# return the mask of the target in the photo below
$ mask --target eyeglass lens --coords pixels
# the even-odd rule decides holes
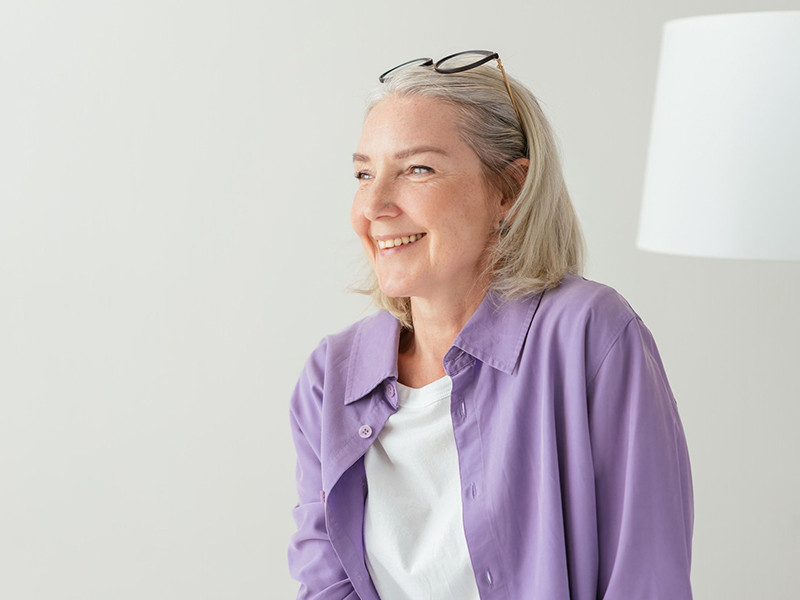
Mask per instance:
[[[385,72],[379,76],[379,80],[382,84],[386,77],[391,74],[400,69],[411,66],[428,66],[433,65],[432,59],[428,58],[417,58],[403,63]]]
[[[496,57],[496,54],[484,51],[468,51],[449,56],[437,62],[435,67],[437,71],[445,73],[464,71],[476,67],[489,61]]]

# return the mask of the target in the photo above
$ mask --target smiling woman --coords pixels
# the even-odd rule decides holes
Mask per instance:
[[[505,216],[511,203],[484,177],[480,159],[459,135],[455,107],[432,98],[418,97],[390,97],[377,104],[367,116],[355,161],[359,186],[352,206],[351,220],[372,265],[381,292],[391,298],[418,298],[419,307],[463,305],[463,310],[474,312],[486,291],[491,277],[486,270],[486,253],[499,223]],[[392,240],[392,247],[380,248],[381,240]],[[412,237],[419,241],[403,244],[402,239]]]
[[[460,68],[420,59],[385,74],[370,102],[354,161],[357,186],[350,218],[373,270],[367,287],[381,311],[326,339],[310,356],[291,401],[291,418],[298,459],[297,531],[290,545],[290,567],[301,584],[299,597],[325,599],[623,599],[638,598],[679,600],[691,597],[689,578],[693,516],[689,460],[680,419],[652,336],[633,309],[612,288],[581,278],[583,243],[546,119],[532,93],[486,61],[500,60],[495,53],[459,54]]]

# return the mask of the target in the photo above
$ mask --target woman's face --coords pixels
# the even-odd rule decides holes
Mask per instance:
[[[382,291],[390,297],[417,297],[463,302],[481,280],[486,251],[505,212],[501,193],[485,180],[478,157],[459,135],[455,108],[443,101],[418,97],[389,97],[379,102],[367,116],[354,158],[354,164],[358,185],[351,211],[351,221],[377,276]]]

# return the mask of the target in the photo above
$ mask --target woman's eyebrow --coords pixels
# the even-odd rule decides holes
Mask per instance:
[[[419,146],[400,151],[395,154],[395,159],[400,159],[407,158],[414,155],[418,154],[427,153],[436,153],[441,154],[447,156],[447,152],[437,147],[431,146]]]
[[[449,154],[444,150],[434,146],[418,146],[397,152],[394,156],[395,159],[403,159],[414,155],[426,153],[437,153],[446,156]],[[353,162],[369,162],[370,160],[369,156],[358,153],[353,153]]]

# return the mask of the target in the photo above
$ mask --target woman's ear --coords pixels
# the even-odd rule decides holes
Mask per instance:
[[[500,206],[502,217],[505,218],[518,197],[526,178],[529,166],[529,160],[526,158],[519,158],[508,165],[505,169],[503,180],[502,191],[503,195]]]
[[[518,196],[524,184],[527,174],[529,166],[529,160],[526,158],[518,158],[506,167],[506,173],[509,183],[511,183],[512,192],[509,197],[504,199],[504,202],[508,202],[513,203]]]

